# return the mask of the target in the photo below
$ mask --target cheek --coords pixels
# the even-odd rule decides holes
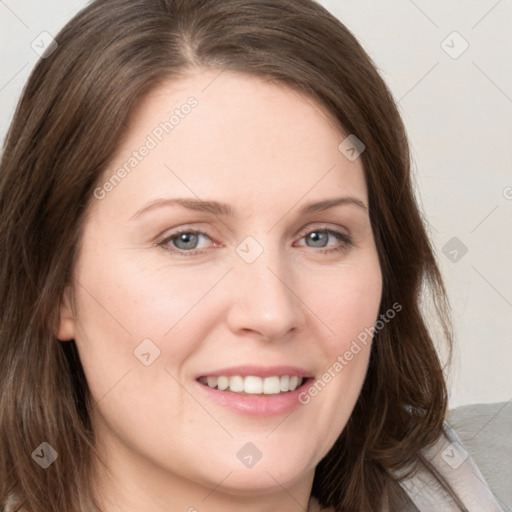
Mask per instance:
[[[99,251],[91,251],[83,255],[76,268],[76,296],[78,307],[76,341],[82,363],[93,396],[98,399],[106,393],[129,371],[129,377],[119,387],[120,391],[127,382],[140,382],[140,395],[143,388],[154,386],[154,378],[158,371],[149,371],[146,362],[154,369],[169,368],[178,377],[183,362],[199,348],[200,343],[207,335],[208,328],[218,315],[213,294],[204,300],[225,271],[193,271],[178,267],[173,268],[165,262],[159,266],[146,264],[143,257],[110,255],[105,249],[100,256]]]
[[[308,291],[304,293],[307,298],[307,302],[325,328],[327,335],[324,339],[324,353],[329,356],[331,362],[339,355],[350,349],[352,342],[357,339],[361,340],[364,348],[364,341],[371,342],[371,336],[367,332],[375,325],[378,315],[382,292],[382,278],[380,268],[376,256],[366,259],[368,260],[333,271],[330,277],[326,277],[322,282],[323,286],[317,287],[309,287]]]
[[[328,450],[345,426],[352,412],[361,390],[366,375],[374,330],[378,316],[382,290],[382,278],[379,266],[375,256],[360,266],[345,267],[332,275],[329,286],[323,286],[323,293],[309,291],[310,304],[325,328],[326,336],[320,338],[323,363],[322,371],[317,374],[315,380],[299,397],[302,404],[331,426],[322,438],[323,450]]]
[[[111,344],[120,343],[125,347],[127,337],[131,343],[153,336],[155,342],[167,336],[172,336],[172,332],[176,329],[213,285],[212,272],[208,275],[181,271],[179,269],[147,268],[129,258],[117,257],[112,265],[92,258],[84,259],[77,274],[77,280],[81,285],[78,290],[77,299],[80,306],[79,317],[81,325],[96,339],[109,338]]]

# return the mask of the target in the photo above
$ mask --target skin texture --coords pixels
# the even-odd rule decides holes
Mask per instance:
[[[367,210],[351,203],[302,216],[298,212],[305,204],[347,195],[369,204],[361,159],[349,161],[337,148],[345,136],[316,102],[280,85],[229,71],[195,70],[185,77],[161,85],[147,96],[130,117],[125,138],[102,179],[101,186],[142,146],[155,128],[192,95],[199,103],[102,199],[92,198],[74,271],[73,286],[67,289],[62,301],[59,340],[75,339],[94,402],[92,417],[100,448],[113,472],[107,475],[97,466],[97,494],[105,512],[124,511],[299,511],[307,507],[316,466],[342,431],[354,407],[367,371],[370,342],[306,405],[300,405],[287,415],[254,418],[211,401],[195,377],[222,368],[249,364],[299,366],[319,379],[365,328],[375,325],[382,291],[382,276]],[[159,206],[135,217],[136,212],[156,199],[175,197],[227,202],[237,213],[232,217],[189,210],[181,206]],[[133,354],[143,339],[151,339],[161,354],[147,367]],[[235,249],[248,237],[253,237],[264,251],[250,264]],[[246,468],[236,455],[250,441],[263,455],[254,467]],[[181,227],[205,232],[186,246],[168,237]],[[326,227],[351,236],[352,244],[344,244],[333,236],[315,241],[309,234]]]

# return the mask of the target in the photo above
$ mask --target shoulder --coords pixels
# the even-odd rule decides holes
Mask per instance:
[[[445,421],[443,425],[443,433],[434,445],[422,450],[419,455],[420,463],[419,470],[410,477],[399,482],[414,505],[419,512],[442,511],[450,512],[470,510],[484,510],[488,512],[503,512],[483,476],[455,430]]]

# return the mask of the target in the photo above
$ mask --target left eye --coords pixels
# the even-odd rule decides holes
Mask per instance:
[[[330,237],[334,238],[336,241],[340,242],[343,247],[336,247],[332,250],[341,249],[351,244],[351,240],[349,236],[341,232],[325,228],[323,229],[317,229],[309,232],[305,234],[302,238],[313,243],[313,245],[309,245],[309,247],[322,248],[327,247],[328,242]],[[320,252],[326,252],[325,250]]]
[[[325,228],[307,231],[299,240],[305,239],[307,247],[322,249],[316,252],[326,253],[333,251],[346,251],[352,244],[352,240],[349,235],[330,229]],[[209,236],[204,232],[188,229],[170,235],[159,244],[169,251],[185,255],[199,254],[204,247],[198,247],[201,237],[211,240]],[[332,247],[327,249],[330,237],[339,242]],[[309,241],[313,245],[307,245]]]

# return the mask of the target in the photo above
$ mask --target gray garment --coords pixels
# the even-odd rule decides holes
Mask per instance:
[[[483,404],[469,404],[458,407],[449,411],[447,421],[457,433],[491,488],[499,504],[508,512],[512,512],[512,400],[502,402]]]
[[[504,512],[498,503],[483,476],[474,461],[465,448],[460,438],[446,420],[443,425],[444,433],[432,447],[421,451],[423,461],[417,474],[399,483],[407,494],[409,502],[394,508],[388,512]],[[441,480],[449,484],[452,494]]]

